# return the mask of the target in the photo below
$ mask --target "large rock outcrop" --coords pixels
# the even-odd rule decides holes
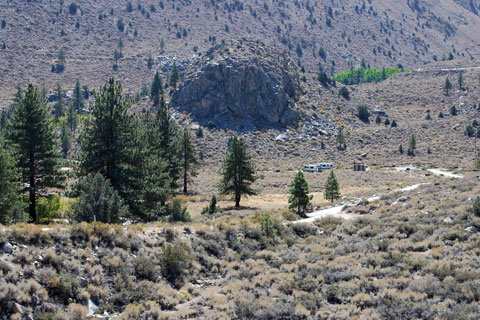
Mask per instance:
[[[250,130],[261,127],[282,127],[296,125],[297,113],[295,103],[298,99],[301,92],[298,75],[295,64],[286,57],[268,48],[259,42],[246,40],[238,40],[219,45],[211,49],[200,59],[189,68],[185,80],[174,93],[170,102],[170,107],[177,107],[190,113],[194,119],[202,123],[213,122],[217,127]]]

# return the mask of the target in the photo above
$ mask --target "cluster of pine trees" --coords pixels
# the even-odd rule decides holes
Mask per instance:
[[[152,98],[157,109],[156,114],[146,113],[140,116],[129,112],[133,100],[122,95],[122,85],[111,77],[95,96],[95,103],[91,108],[91,112],[80,129],[78,161],[75,170],[77,181],[67,194],[78,199],[72,218],[79,221],[90,221],[119,222],[127,218],[134,221],[150,221],[166,215],[173,220],[189,220],[188,212],[176,201],[170,201],[183,182],[183,191],[188,192],[188,185],[200,164],[192,138],[188,129],[180,130],[169,114],[163,95],[161,80],[152,90]],[[27,220],[39,223],[41,218],[38,214],[38,198],[47,196],[52,190],[59,190],[65,187],[65,177],[62,171],[62,154],[59,142],[59,135],[54,125],[56,119],[62,115],[62,108],[56,105],[53,118],[49,116],[46,100],[35,86],[29,85],[25,91],[19,90],[17,102],[0,132],[0,224]],[[80,91],[78,82],[75,91]]]

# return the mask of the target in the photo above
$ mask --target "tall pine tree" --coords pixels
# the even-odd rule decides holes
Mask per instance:
[[[335,199],[339,199],[340,197],[339,184],[333,171],[331,171],[328,177],[325,185],[324,194],[324,198],[331,201],[332,203]]]
[[[77,78],[76,82],[75,87],[73,91],[72,101],[73,107],[77,114],[81,114],[83,106],[83,97],[81,88],[79,80]]]
[[[131,100],[122,96],[122,87],[120,83],[111,77],[95,96],[95,103],[91,111],[91,117],[88,118],[80,135],[80,143],[82,151],[80,158],[80,175],[85,176],[91,173],[100,173],[109,180],[112,186],[132,209],[138,199],[136,195],[139,191],[138,182],[141,177],[138,171],[139,164],[141,160],[137,153],[138,147],[135,128],[137,124],[133,115],[129,114],[128,111],[132,104]]]
[[[154,106],[158,106],[160,99],[164,92],[163,90],[163,86],[161,78],[158,72],[157,71],[152,82],[150,95]]]
[[[184,130],[180,140],[181,161],[182,165],[183,175],[183,192],[186,193],[188,192],[187,186],[191,181],[191,177],[195,177],[197,174],[196,170],[200,163],[198,158],[196,154],[196,149],[189,131],[186,127]]]
[[[290,189],[290,195],[288,200],[289,204],[289,208],[295,212],[302,217],[306,218],[306,212],[309,205],[313,197],[308,195],[309,191],[309,187],[307,182],[302,171],[298,171],[293,180],[292,185]]]
[[[175,62],[174,62],[170,76],[169,81],[169,85],[175,89],[178,81],[179,79],[179,71],[177,66]]]
[[[174,190],[179,187],[178,181],[181,175],[181,170],[179,154],[179,144],[178,129],[174,119],[170,116],[164,97],[161,95],[159,107],[156,114],[155,120],[159,136],[159,143],[158,147],[162,158],[166,161],[169,174],[171,178],[171,189]]]
[[[55,134],[52,122],[47,118],[46,101],[42,99],[38,89],[30,84],[25,93],[22,92],[18,103],[13,112],[10,124],[9,133],[9,138],[16,147],[18,161],[17,168],[20,170],[23,182],[27,185],[26,190],[29,195],[29,213],[32,221],[38,222],[37,211],[36,213],[37,197],[49,187],[60,187],[63,181],[63,177],[59,170],[59,162],[60,156],[56,149],[57,145],[57,138]]]
[[[60,84],[57,84],[56,93],[58,99],[54,105],[54,111],[55,121],[58,121],[59,118],[63,116],[64,116],[65,112],[64,105],[63,92],[61,88]]]
[[[221,171],[222,175],[222,179],[220,183],[219,188],[222,194],[234,194],[235,206],[239,207],[242,194],[249,195],[253,195],[257,193],[250,185],[256,181],[256,172],[254,164],[244,142],[241,138],[234,136],[229,140],[227,152],[223,162]]]

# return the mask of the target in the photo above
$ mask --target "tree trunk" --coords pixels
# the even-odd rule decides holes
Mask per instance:
[[[240,190],[236,189],[235,196],[235,207],[240,207],[240,205],[241,195]]]

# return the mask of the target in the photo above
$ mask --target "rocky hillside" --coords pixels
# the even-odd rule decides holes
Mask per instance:
[[[254,129],[255,127],[297,125],[297,114],[294,101],[298,101],[301,90],[299,77],[296,65],[287,57],[271,50],[260,42],[247,41],[239,40],[216,46],[210,50],[192,66],[185,81],[173,95],[170,104],[171,108],[178,106],[183,110],[190,112],[196,120],[205,123],[211,121],[216,126],[234,129]]]
[[[479,24],[478,1],[456,1],[444,0],[433,3],[422,0],[395,1],[391,0],[320,1],[276,0],[255,1],[217,0],[208,1],[168,0],[112,1],[58,0],[30,1],[11,0],[0,2],[0,88],[0,107],[8,106],[16,84],[24,85],[29,81],[39,84],[45,82],[46,90],[54,88],[57,83],[68,89],[72,88],[76,79],[92,88],[97,88],[111,75],[119,77],[132,93],[139,91],[142,85],[148,84],[157,68],[167,74],[173,58],[183,67],[224,39],[235,39],[241,36],[257,39],[277,48],[313,71],[339,72],[364,61],[367,66],[396,66],[399,62],[410,69],[442,58],[465,59],[478,56],[480,49],[473,44],[480,42],[480,35],[473,26]],[[58,62],[58,53],[62,47],[65,54],[64,69],[53,69]],[[115,48],[120,52],[118,62],[114,60]]]

